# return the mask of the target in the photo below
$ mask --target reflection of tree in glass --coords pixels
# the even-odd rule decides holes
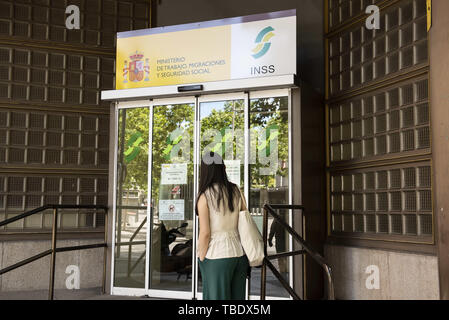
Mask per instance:
[[[134,108],[132,109],[122,109],[119,118],[119,161],[122,160],[119,165],[122,169],[124,178],[123,185],[123,189],[126,190],[137,189],[147,191],[148,167],[148,155],[149,113],[149,108]],[[140,138],[134,146],[130,145],[128,142],[133,140],[137,135]],[[126,155],[127,153],[135,156],[127,158]],[[122,129],[123,123],[125,126],[124,136]]]
[[[152,167],[152,193],[153,199],[159,199],[159,193],[161,173],[161,165],[167,163],[176,163],[178,159],[174,159],[166,156],[164,153],[170,141],[169,137],[171,132],[173,132],[178,129],[185,132],[184,136],[190,139],[190,155],[183,155],[184,158],[190,159],[188,166],[188,177],[193,177],[193,139],[194,117],[194,107],[190,104],[178,104],[180,105],[156,106],[153,109],[153,116]]]
[[[287,97],[281,97],[279,98],[267,98],[251,100],[250,113],[250,124],[251,128],[250,143],[254,146],[259,143],[259,134],[263,129],[272,128],[276,128],[280,131],[277,137],[278,149],[278,168],[276,174],[285,178],[288,174],[288,168],[286,165],[288,161],[288,102]],[[259,169],[266,166],[257,161],[251,164],[251,186],[255,188],[269,188],[276,187],[276,180],[274,175],[261,175]],[[266,133],[267,139],[270,134],[269,129]],[[256,150],[253,146],[250,150]]]
[[[243,100],[232,100],[224,102],[222,109],[215,108],[209,115],[201,119],[201,147],[202,155],[208,145],[209,146],[214,145],[218,147],[215,151],[222,156],[225,155],[225,160],[232,160],[236,159],[237,153],[237,147],[236,143],[228,144],[221,143],[223,137],[226,137],[232,141],[236,141],[236,135],[243,134],[244,122],[244,117]],[[228,146],[232,146],[232,158],[229,157],[229,152],[224,149]],[[211,130],[216,133],[212,136],[207,137],[206,133]],[[239,128],[242,132],[233,132],[233,130],[238,130]],[[219,146],[216,145],[218,142]]]
[[[190,153],[190,161],[188,167],[188,175],[193,177],[193,133],[194,107],[188,104],[169,106],[155,106],[153,114],[152,158],[153,182],[153,195],[159,195],[161,165],[165,163],[173,163],[172,159],[167,160],[163,153],[167,146],[169,133],[179,128],[186,130],[191,142]],[[123,145],[124,151],[119,150],[119,154],[128,150],[126,144],[137,131],[141,133],[142,140],[139,145],[140,150],[136,157],[126,163],[123,157],[121,166],[126,167],[126,172],[123,189],[138,189],[147,192],[148,176],[148,149],[149,121],[149,108],[134,108],[121,111],[119,119],[119,148]],[[264,128],[276,126],[279,128],[278,143],[279,165],[277,174],[285,177],[289,169],[282,165],[288,161],[288,123],[287,98],[283,98],[256,99],[251,101],[250,125],[252,129],[260,130]],[[244,129],[244,105],[243,100],[226,101],[222,108],[213,110],[209,115],[201,119],[201,135],[208,130],[217,130],[223,133],[223,129]],[[263,166],[257,162],[251,165],[251,183],[253,187],[262,186],[275,187],[275,176],[261,176],[258,169]],[[121,132],[123,116],[126,112],[124,140],[122,144],[122,136]],[[213,137],[201,142],[201,151],[213,141]],[[251,133],[251,143],[257,143],[258,136]],[[237,154],[236,144],[232,143],[234,160]]]

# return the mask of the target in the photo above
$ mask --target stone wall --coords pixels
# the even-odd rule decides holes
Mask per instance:
[[[438,261],[436,256],[390,251],[351,247],[342,246],[326,245],[325,250],[325,256],[333,269],[335,292],[336,299],[349,300],[368,300],[372,299],[379,300],[406,300],[439,299]],[[380,283],[379,289],[367,289],[366,282],[371,273],[366,273],[366,268],[372,265],[378,266]]]
[[[66,269],[69,265],[74,265],[79,267],[80,275],[80,289],[102,287],[103,261],[104,248],[98,248],[79,251],[73,251],[57,253],[56,258],[55,285],[55,289],[66,289],[66,279],[71,275],[65,273]],[[12,291],[37,290],[48,289],[49,284],[50,266],[50,255],[41,259],[4,274],[0,276],[0,292]],[[51,248],[51,241],[5,241],[0,243],[0,270]],[[97,243],[101,243],[103,240],[59,240],[57,243],[58,247],[63,247],[83,245]]]

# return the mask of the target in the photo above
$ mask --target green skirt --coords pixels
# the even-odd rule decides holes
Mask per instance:
[[[203,295],[203,300],[245,300],[246,280],[247,272],[248,274],[249,263],[246,255],[242,255],[244,256],[238,257],[215,259],[209,259],[205,258],[203,262],[198,259],[202,279]]]

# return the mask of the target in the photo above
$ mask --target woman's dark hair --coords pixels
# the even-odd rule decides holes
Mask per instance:
[[[196,206],[195,211],[198,216],[198,200],[205,191],[209,189],[214,195],[218,205],[224,198],[224,193],[226,196],[228,201],[227,205],[230,211],[234,211],[234,204],[235,196],[239,196],[239,190],[237,186],[229,181],[225,170],[225,166],[221,157],[216,152],[207,152],[202,158],[200,170],[199,189],[198,196],[196,202]],[[213,185],[217,185],[217,188],[214,188]]]

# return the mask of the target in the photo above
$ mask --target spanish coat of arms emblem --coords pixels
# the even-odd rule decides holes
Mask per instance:
[[[143,80],[145,81],[149,81],[149,76],[150,70],[149,63],[149,59],[146,57],[144,62],[144,54],[137,51],[130,56],[130,61],[124,60],[123,76],[124,80],[123,83],[127,83],[129,77],[129,81],[134,82],[139,82]]]

